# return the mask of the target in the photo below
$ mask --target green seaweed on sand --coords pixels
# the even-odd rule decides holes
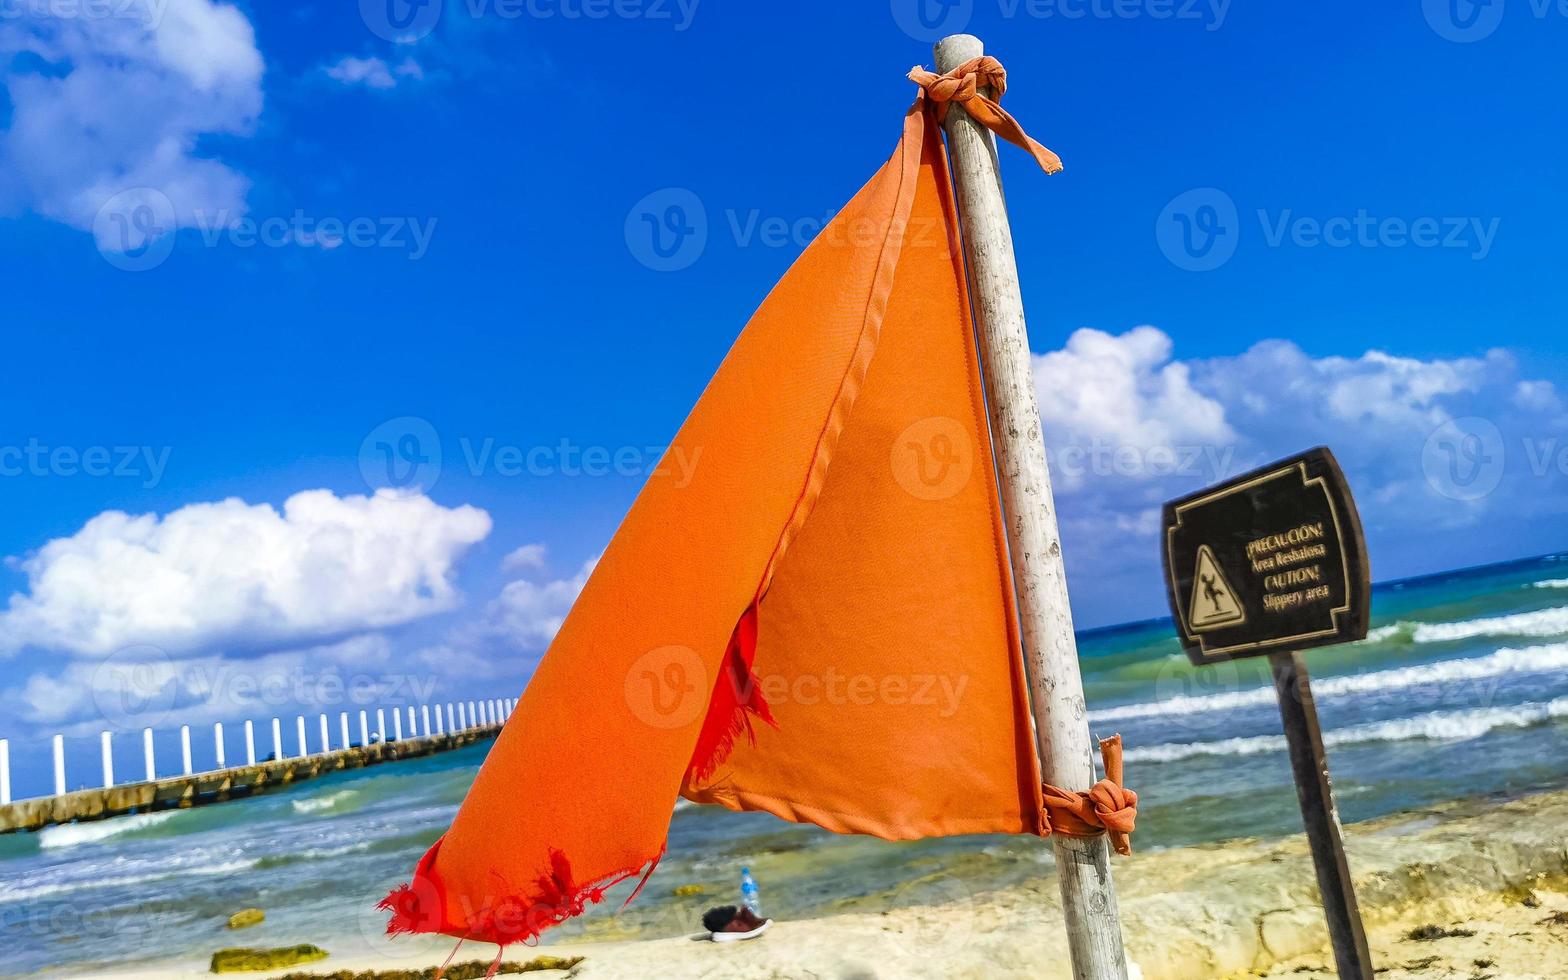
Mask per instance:
[[[285,975],[277,980],[435,980],[439,971],[434,967],[420,970],[370,971],[359,972],[341,971],[328,974],[297,973]],[[568,971],[583,961],[583,957],[540,956],[523,963],[513,962],[502,963],[495,975],[510,975],[546,971]],[[483,960],[450,965],[441,975],[446,980],[480,980],[490,975],[492,964]]]
[[[210,970],[215,973],[266,971],[318,961],[329,957],[327,952],[313,945],[298,945],[298,946],[268,949],[235,948],[220,950],[212,955]]]
[[[227,921],[227,929],[234,930],[248,928],[262,923],[265,919],[265,914],[263,910],[256,908],[248,908],[232,914]]]

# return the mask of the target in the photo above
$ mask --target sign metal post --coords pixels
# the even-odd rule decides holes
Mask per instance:
[[[1344,849],[1319,722],[1301,649],[1362,640],[1367,633],[1370,610],[1370,573],[1361,525],[1348,486],[1331,451],[1320,447],[1165,505],[1163,556],[1171,606],[1182,643],[1195,666],[1259,656],[1269,657],[1300,806],[1313,857],[1338,972],[1345,980],[1373,980],[1374,971]]]

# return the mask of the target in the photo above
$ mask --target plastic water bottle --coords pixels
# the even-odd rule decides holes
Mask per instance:
[[[743,906],[760,918],[761,914],[759,891],[757,884],[748,867],[743,867],[741,874],[741,899]]]

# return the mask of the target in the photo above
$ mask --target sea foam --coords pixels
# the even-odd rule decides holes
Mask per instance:
[[[1484,636],[1507,636],[1540,637],[1568,634],[1568,607],[1554,607],[1545,609],[1502,616],[1482,618],[1448,623],[1417,624],[1413,636],[1416,643],[1448,642]]]
[[[1326,732],[1323,737],[1325,746],[1416,740],[1459,741],[1474,739],[1499,728],[1525,728],[1568,716],[1568,698],[1559,698],[1547,703],[1530,703],[1508,707],[1434,712],[1413,717],[1366,724]],[[1285,736],[1263,735],[1194,743],[1178,743],[1130,748],[1124,753],[1127,760],[1166,762],[1201,756],[1243,756],[1287,751]]]
[[[178,815],[178,811],[170,811],[140,814],[86,823],[66,824],[48,827],[39,832],[38,841],[40,849],[55,849],[102,841],[125,834],[140,831],[165,822]]]
[[[1568,669],[1568,642],[1519,649],[1503,648],[1487,656],[1313,680],[1313,690],[1316,697],[1325,698],[1485,679],[1502,675],[1532,673]],[[1179,695],[1160,701],[1098,709],[1089,712],[1089,719],[1096,722],[1186,715],[1275,703],[1275,690],[1270,686],[1204,695]]]

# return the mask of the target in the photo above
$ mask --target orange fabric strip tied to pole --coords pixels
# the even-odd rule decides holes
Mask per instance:
[[[937,119],[946,101],[957,101],[1052,169],[1061,166],[976,86],[1002,93],[1006,74],[988,57],[965,72],[925,79],[892,157],[808,247],[755,313],[675,438],[669,452],[698,463],[679,481],[656,470],[614,536],[524,692],[450,828],[416,867],[413,881],[386,898],[390,932],[438,933],[501,944],[525,942],[601,900],[609,887],[653,872],[678,798],[893,840],[980,833],[1048,835],[1055,818],[1066,833],[1132,830],[1135,795],[1120,788],[1120,746],[1105,751],[1109,780],[1081,798],[1042,788],[951,179]]]

